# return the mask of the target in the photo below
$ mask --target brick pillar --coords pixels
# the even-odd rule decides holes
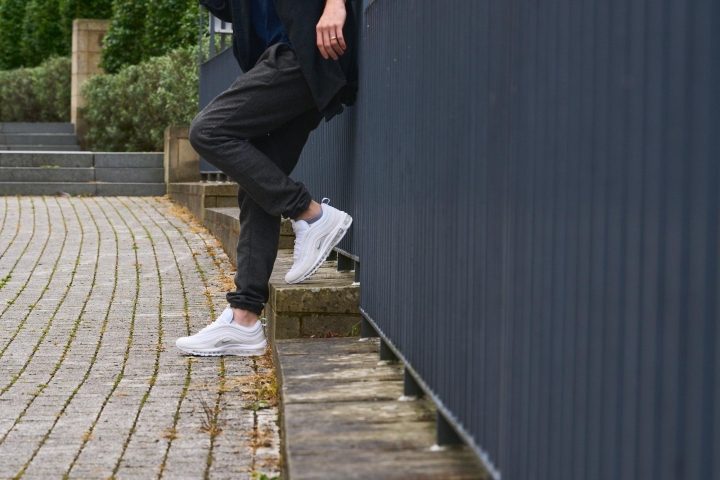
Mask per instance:
[[[79,110],[86,104],[81,94],[81,87],[92,76],[103,73],[100,63],[102,47],[102,40],[109,27],[109,21],[96,19],[75,19],[73,23],[72,46],[71,107],[71,121],[75,126],[75,131],[81,147],[85,148],[85,141],[86,125]]]

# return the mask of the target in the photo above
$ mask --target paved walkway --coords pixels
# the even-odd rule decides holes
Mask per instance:
[[[231,267],[215,240],[166,199],[120,197],[114,198],[0,197],[0,478],[254,478],[259,471],[274,477],[277,470],[277,412],[273,404],[274,383],[269,358],[197,359],[181,356],[174,347],[174,339],[209,323],[225,305],[223,293],[230,283]]]

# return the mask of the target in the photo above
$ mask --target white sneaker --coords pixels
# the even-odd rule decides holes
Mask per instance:
[[[245,327],[232,323],[233,313],[231,308],[227,307],[215,321],[201,330],[196,334],[191,336],[178,338],[175,345],[182,351],[190,355],[209,356],[233,355],[240,356],[264,355],[267,344],[262,324],[259,320],[253,327]]]
[[[292,267],[285,276],[285,281],[290,284],[299,283],[311,276],[320,266],[327,257],[332,249],[339,243],[348,230],[352,222],[352,217],[346,213],[331,206],[327,203],[329,199],[323,199],[321,206],[323,212],[322,217],[310,225],[305,220],[291,221],[295,235],[294,254],[294,262]]]

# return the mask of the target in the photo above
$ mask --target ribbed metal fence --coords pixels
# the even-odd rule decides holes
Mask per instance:
[[[652,2],[645,0],[455,0],[377,0],[356,6],[361,12],[361,89],[357,107],[315,131],[295,174],[318,196],[327,196],[355,217],[353,237],[343,247],[361,257],[362,310],[397,349],[480,455],[505,479],[720,479],[720,331],[718,327],[720,284],[720,1]]]

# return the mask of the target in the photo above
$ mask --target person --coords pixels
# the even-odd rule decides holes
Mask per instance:
[[[350,215],[323,202],[315,201],[305,186],[289,177],[310,134],[324,118],[328,120],[354,102],[357,86],[354,16],[344,0],[199,0],[216,17],[233,25],[233,53],[244,73],[196,115],[190,126],[189,141],[199,154],[239,184],[240,232],[237,249],[236,291],[227,293],[228,306],[217,319],[194,335],[177,339],[176,346],[183,352],[193,355],[261,355],[268,345],[259,317],[268,298],[268,283],[277,254],[281,216],[292,219],[295,241],[292,266],[285,277],[287,283],[299,283],[312,275],[346,233],[352,222]]]

